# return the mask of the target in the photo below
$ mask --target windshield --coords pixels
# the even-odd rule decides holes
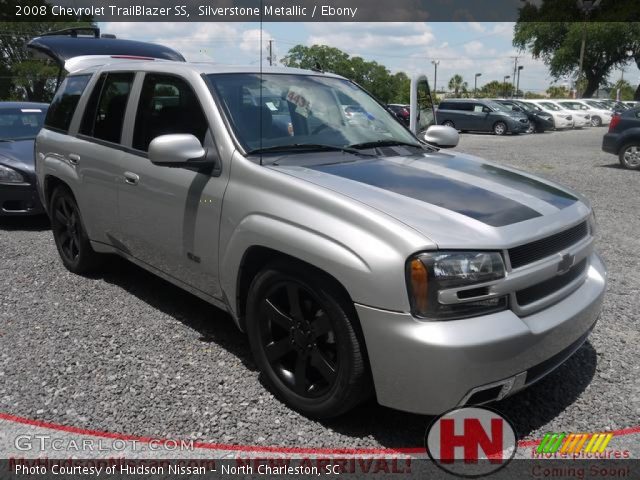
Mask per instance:
[[[577,102],[562,102],[560,105],[570,110],[575,110],[573,111],[580,110],[584,110],[588,108],[584,105]]]
[[[557,111],[561,110],[562,109],[558,106],[552,103],[548,102],[541,102],[540,105],[548,110]]]
[[[523,102],[514,102],[514,104],[522,108],[523,110],[528,111],[532,111],[534,110],[532,106]]]
[[[5,108],[0,110],[0,141],[11,141],[29,139],[34,139],[39,131],[42,127],[46,110],[45,108]]]
[[[512,111],[512,107],[503,105],[497,102],[491,101],[486,101],[486,105],[495,111],[510,112]]]
[[[607,110],[608,108],[607,106],[603,104],[596,101],[586,101],[587,104],[592,107],[598,109],[602,109]]]
[[[207,76],[215,92],[224,105],[238,139],[248,151],[290,146],[311,145],[321,145],[335,147],[346,147],[379,142],[386,144],[394,143],[420,145],[414,136],[406,129],[382,106],[363,90],[347,80],[322,76],[305,75],[244,73],[228,74],[211,74]]]

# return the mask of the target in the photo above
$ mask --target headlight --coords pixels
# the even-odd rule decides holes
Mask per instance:
[[[409,259],[407,266],[407,283],[413,316],[437,320],[451,320],[479,315],[507,309],[507,296],[491,297],[474,300],[474,297],[484,297],[489,295],[489,288],[481,285],[505,277],[505,268],[501,254],[497,252],[477,252],[440,251],[419,254]],[[440,291],[466,287],[457,292],[456,302],[452,303],[442,303],[439,297]],[[472,287],[478,284],[478,288]]]
[[[23,176],[17,171],[4,165],[0,165],[0,183],[24,183],[25,181]]]

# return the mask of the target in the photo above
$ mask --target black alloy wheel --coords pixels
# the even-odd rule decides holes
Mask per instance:
[[[310,417],[323,418],[337,416],[351,408],[368,396],[371,390],[369,372],[365,359],[363,343],[356,332],[353,306],[348,303],[326,277],[291,265],[278,265],[266,269],[259,273],[252,283],[247,302],[247,329],[254,356],[268,383],[280,398],[295,409]]]
[[[73,273],[87,273],[99,265],[100,257],[92,248],[83,225],[78,207],[74,197],[66,187],[58,187],[52,195],[50,205],[49,214],[55,243],[64,266]]]

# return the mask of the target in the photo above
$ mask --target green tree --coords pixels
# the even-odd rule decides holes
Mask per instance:
[[[610,99],[617,99],[617,90],[620,89],[620,100],[626,101],[633,100],[635,94],[636,88],[632,87],[630,83],[626,80],[620,78],[613,86],[610,93]]]
[[[401,72],[392,75],[386,67],[374,61],[367,61],[360,57],[352,57],[339,49],[323,45],[314,45],[310,47],[300,45],[296,45],[288,51],[281,61],[284,66],[308,69],[318,68],[349,78],[363,87],[384,103],[408,103],[409,97],[410,79],[405,73]]]
[[[72,27],[92,26],[91,19],[83,19],[82,21],[58,22],[53,20],[70,19],[66,17],[51,17],[44,19],[52,21],[40,22],[0,22],[0,75],[4,78],[0,78],[0,99],[9,97],[34,101],[49,101],[53,95],[59,68],[50,61],[35,59],[32,53],[26,47],[26,43],[32,38],[45,33]],[[25,0],[13,3],[28,4],[33,6],[34,2]]]
[[[478,89],[478,94],[476,95],[480,98],[493,98],[500,97],[504,96],[505,91],[505,87],[504,83],[496,80],[492,80],[494,81],[489,82]]]
[[[549,97],[554,98],[568,98],[572,95],[570,95],[570,91],[564,86],[551,85],[546,91]]]
[[[586,34],[586,46],[583,65],[585,82],[579,84],[582,97],[591,97],[604,82],[612,71],[629,63],[634,57],[640,66],[640,23],[631,21],[622,23],[621,19],[637,15],[632,3],[627,1],[605,0],[589,15],[593,22],[575,21],[585,17],[575,0],[543,0],[541,4],[526,3],[520,10],[520,15],[515,27],[513,45],[523,50],[527,50],[536,58],[541,58],[549,68],[551,75],[557,79],[566,76],[572,76],[576,81],[580,77],[579,62],[583,34]]]
[[[468,89],[468,82],[464,81],[462,75],[456,74],[448,81],[448,86],[449,90],[454,92],[454,97],[459,98],[461,93],[467,93]]]

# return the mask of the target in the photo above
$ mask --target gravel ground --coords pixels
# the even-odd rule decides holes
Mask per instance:
[[[261,384],[246,342],[226,314],[123,260],[115,259],[100,277],[87,278],[70,274],[61,265],[46,221],[42,219],[0,220],[0,411],[79,427],[140,435],[192,438],[210,442],[311,447],[419,447],[430,418],[381,408],[373,401],[342,418],[327,422],[313,422],[289,410],[269,393]],[[522,438],[536,438],[548,431],[596,431],[636,426],[640,417],[640,356],[637,320],[640,316],[640,217],[636,208],[640,192],[640,173],[619,169],[616,157],[601,152],[600,146],[604,128],[513,137],[464,134],[458,149],[546,176],[577,189],[592,200],[599,222],[599,248],[610,269],[610,285],[601,320],[589,340],[567,363],[532,388],[495,405],[514,422]]]

